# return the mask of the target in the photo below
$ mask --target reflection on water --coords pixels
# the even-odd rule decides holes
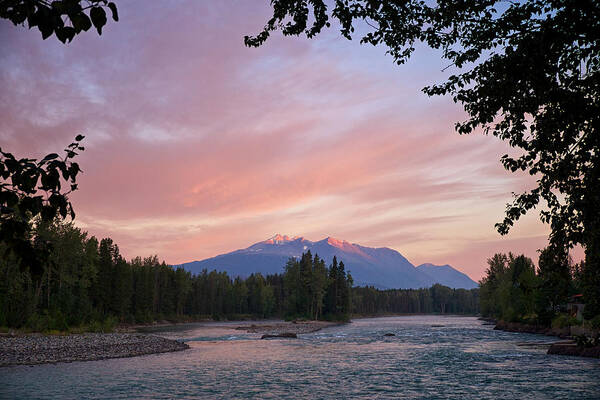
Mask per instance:
[[[300,335],[299,339],[259,340],[260,335],[232,329],[240,323],[212,323],[188,325],[154,332],[162,336],[186,340],[192,348],[186,351],[133,358],[28,367],[15,367],[0,369],[0,397],[33,399],[126,398],[374,398],[524,399],[600,399],[600,360],[546,355],[544,348],[516,346],[520,342],[548,342],[548,337],[495,331],[470,317],[410,316],[357,320],[347,325],[334,327],[310,334]],[[384,333],[396,334],[388,337]]]

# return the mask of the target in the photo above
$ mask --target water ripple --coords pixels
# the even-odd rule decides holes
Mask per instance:
[[[55,399],[123,399],[127,398],[156,399],[184,398],[189,399],[301,398],[320,399],[343,398],[380,399],[414,398],[425,399],[600,399],[600,360],[546,355],[543,348],[517,346],[518,342],[545,342],[548,338],[535,335],[517,334],[495,331],[474,318],[427,316],[415,316],[358,320],[352,323],[301,336],[298,340],[282,340],[260,341],[258,335],[235,331],[229,326],[208,324],[160,334],[186,341],[191,347],[188,351],[131,358],[28,367],[0,368],[0,398]],[[385,337],[388,332],[397,335]]]

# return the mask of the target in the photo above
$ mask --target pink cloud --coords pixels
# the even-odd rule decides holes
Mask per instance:
[[[378,49],[362,47],[329,34],[316,41],[275,38],[260,49],[244,48],[242,36],[257,31],[268,15],[268,5],[185,2],[166,7],[157,2],[142,9],[126,3],[120,8],[121,22],[109,25],[102,37],[86,33],[67,46],[52,40],[41,41],[37,33],[0,22],[4,53],[0,63],[0,146],[23,156],[38,156],[61,149],[78,133],[86,134],[86,150],[79,158],[84,174],[80,179],[80,190],[72,195],[80,223],[94,235],[113,237],[127,256],[155,253],[175,263],[212,256],[262,240],[276,232],[322,237],[331,235],[362,244],[394,247],[410,259],[464,265],[472,276],[479,276],[485,266],[467,261],[506,244],[493,234],[493,223],[500,217],[511,190],[519,191],[531,184],[531,177],[506,174],[496,160],[508,150],[495,139],[478,135],[462,137],[453,132],[453,123],[465,116],[449,99],[428,99],[417,90],[442,75],[429,54],[400,69]],[[529,239],[532,233],[543,239],[545,228],[538,224],[529,233],[511,239],[516,248],[532,249],[542,242]],[[454,252],[457,240],[452,231],[460,231],[463,244]]]

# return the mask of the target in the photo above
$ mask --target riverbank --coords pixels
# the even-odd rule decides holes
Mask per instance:
[[[122,333],[86,333],[86,334],[60,335],[47,335],[35,334],[12,337],[0,337],[0,367],[15,365],[28,365],[63,362],[88,361],[112,358],[120,358],[185,350],[189,348],[187,344],[153,335]]]
[[[499,320],[501,321],[495,321],[495,329],[511,332],[530,333],[543,334],[549,336],[554,336],[565,339],[572,338],[578,336],[584,336],[592,338],[600,335],[600,329],[585,328],[581,326],[568,326],[560,328],[556,327],[549,327],[541,325],[535,325],[516,322],[507,322]]]
[[[496,321],[495,330],[500,330],[509,332],[541,334],[549,336],[554,336],[563,339],[571,339],[578,336],[594,337],[599,334],[598,330],[584,329],[579,326],[572,326],[560,328],[555,328],[514,322]],[[583,346],[578,346],[574,340],[570,340],[566,342],[559,342],[550,344],[547,354],[576,356],[581,357],[585,357],[600,358],[600,346],[587,347]]]
[[[434,312],[428,313],[401,313],[381,312],[383,313],[367,314],[357,314],[355,313],[350,315],[351,320],[358,319],[372,319],[376,318],[397,317],[423,316],[460,317],[478,317],[479,314],[466,313],[462,314],[458,313],[438,313]],[[484,318],[479,318],[477,319],[484,320]]]
[[[600,346],[586,347],[582,346],[578,346],[574,341],[570,343],[556,343],[551,345],[548,350],[547,354],[562,355],[574,356],[583,357],[600,358]]]
[[[539,325],[535,325],[516,322],[507,322],[501,320],[497,321],[494,330],[500,330],[509,332],[528,333],[541,334],[549,336],[555,336],[564,339],[570,338],[571,336],[570,327],[559,328],[555,328]]]
[[[189,348],[187,344],[177,341],[150,334],[145,334],[138,332],[150,328],[166,327],[190,324],[190,322],[180,322],[159,321],[149,324],[123,324],[116,327],[116,333],[93,333],[48,335],[39,333],[24,333],[15,331],[0,337],[0,367],[15,365],[30,365],[50,363],[82,361],[89,361],[112,358],[121,358],[185,350]],[[345,324],[342,322],[313,321],[266,321],[247,325],[241,325],[232,329],[275,336],[304,334],[318,331],[324,328]],[[213,322],[208,320],[191,322]]]

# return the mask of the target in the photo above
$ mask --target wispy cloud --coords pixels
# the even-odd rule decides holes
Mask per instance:
[[[80,179],[80,190],[73,195],[79,223],[93,235],[113,237],[127,256],[156,253],[174,263],[204,258],[266,238],[275,232],[304,235],[315,238],[333,235],[361,244],[393,247],[415,262],[451,262],[477,279],[484,272],[486,256],[507,243],[532,255],[544,242],[545,228],[533,218],[507,241],[494,234],[493,223],[500,219],[511,190],[520,190],[532,182],[528,177],[507,174],[496,161],[508,149],[495,139],[478,135],[460,137],[453,132],[453,123],[464,118],[462,111],[448,99],[427,99],[418,89],[442,77],[435,53],[423,52],[410,64],[398,69],[382,51],[345,41],[332,32],[315,41],[275,38],[259,50],[243,47],[242,36],[256,31],[264,22],[269,10],[244,2],[205,2],[181,1],[166,6],[160,2],[138,6],[126,2],[120,7],[121,21],[108,26],[102,37],[86,33],[67,46],[51,40],[42,41],[35,32],[0,22],[3,53],[0,60],[0,146],[31,157],[61,148],[80,132],[86,135],[86,150],[79,159],[85,173]]]

